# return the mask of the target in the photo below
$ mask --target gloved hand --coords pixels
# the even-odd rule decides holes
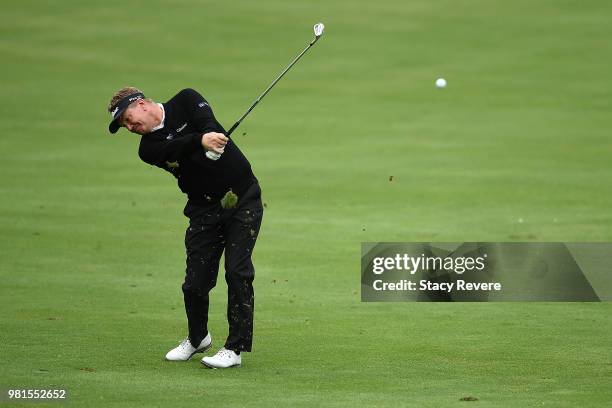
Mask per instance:
[[[229,140],[224,134],[216,132],[211,132],[203,134],[201,141],[202,145],[206,151],[206,155],[208,159],[214,160],[218,160],[221,156],[224,151],[225,146]]]
[[[207,151],[206,153],[206,157],[211,160],[215,161],[219,159],[224,150],[224,149],[219,153],[212,151]]]

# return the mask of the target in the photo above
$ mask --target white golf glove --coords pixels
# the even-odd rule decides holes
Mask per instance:
[[[224,148],[220,153],[213,151],[207,151],[206,153],[206,157],[211,160],[215,161],[219,159],[224,151]]]

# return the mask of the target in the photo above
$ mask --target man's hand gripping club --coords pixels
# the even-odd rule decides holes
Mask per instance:
[[[222,154],[227,143],[228,139],[224,134],[216,132],[209,132],[202,135],[201,143],[206,152],[207,157],[214,156],[212,157],[218,156],[217,159]]]

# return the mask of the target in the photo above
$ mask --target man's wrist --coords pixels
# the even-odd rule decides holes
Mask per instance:
[[[206,147],[204,139],[206,133],[202,133],[199,139],[201,147],[206,151],[208,151],[210,150]]]

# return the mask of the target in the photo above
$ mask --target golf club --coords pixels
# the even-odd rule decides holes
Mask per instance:
[[[228,138],[242,121],[274,86],[289,70],[318,40],[324,33],[324,23],[316,23],[313,28],[315,37],[303,51],[288,65],[286,69],[281,72],[268,87],[254,102],[242,116],[230,129],[227,133]],[[221,156],[221,154],[213,151],[206,151],[206,157],[212,160],[218,160]]]

